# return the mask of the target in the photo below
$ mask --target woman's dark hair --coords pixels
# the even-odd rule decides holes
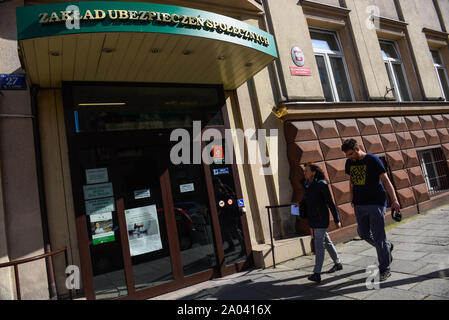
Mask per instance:
[[[314,163],[308,163],[304,166],[310,168],[312,172],[315,172],[315,179],[319,180],[317,181],[324,180],[326,181],[326,178],[324,172],[319,166]]]

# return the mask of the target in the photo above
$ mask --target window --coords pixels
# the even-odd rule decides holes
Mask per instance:
[[[438,50],[434,50],[430,49],[434,65],[443,95],[445,101],[449,101],[449,87],[447,73],[443,62],[441,58],[441,56]]]
[[[441,148],[435,148],[426,150],[418,151],[418,155],[419,159],[424,175],[428,189],[431,195],[434,195],[439,192],[449,189],[449,172],[447,164],[445,157]]]
[[[325,98],[327,102],[354,101],[353,94],[349,81],[347,66],[344,58],[344,54],[336,34],[332,32],[312,30],[310,32],[313,47]]]
[[[393,90],[394,97],[399,101],[411,101],[411,96],[408,84],[406,79],[404,70],[401,58],[394,42],[384,41],[380,41],[381,50],[385,65],[389,78],[391,87]]]

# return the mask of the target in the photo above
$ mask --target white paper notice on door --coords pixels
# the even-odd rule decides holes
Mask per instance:
[[[188,184],[186,184],[180,185],[180,191],[181,193],[190,192],[194,191],[194,184],[192,183]]]
[[[87,185],[83,186],[84,198],[86,200],[101,198],[109,197],[113,196],[113,187],[112,183],[105,183],[101,184]]]
[[[85,201],[86,213],[87,215],[104,213],[109,212],[115,211],[115,207],[114,198],[110,197],[111,198],[96,199]]]
[[[157,210],[156,204],[148,206],[125,210],[130,252],[131,257],[155,251],[162,249],[162,245],[158,221]]]
[[[89,184],[101,183],[108,182],[108,173],[107,168],[98,168],[94,169],[88,169],[85,171],[86,175],[86,183]]]

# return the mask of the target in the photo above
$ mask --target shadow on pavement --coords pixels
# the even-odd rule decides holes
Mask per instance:
[[[374,293],[376,291],[367,289],[365,281],[366,281],[366,276],[359,279],[348,279],[348,281],[341,283],[336,283],[337,281],[356,276],[361,274],[365,274],[365,270],[361,269],[353,272],[340,274],[323,279],[319,285],[311,282],[303,283],[294,283],[282,284],[284,283],[306,279],[309,275],[302,275],[295,277],[265,281],[244,280],[240,282],[202,290],[194,294],[182,297],[183,300],[207,299],[232,300],[248,300],[297,299],[304,300],[327,299],[337,298],[346,295],[368,292]],[[449,275],[449,268],[443,270],[435,271],[425,275],[414,276],[410,276],[410,278],[397,280],[390,280],[380,283],[380,290],[387,288],[402,286],[421,282],[430,278],[435,278]],[[270,277],[269,273],[260,277]],[[391,274],[398,274],[394,272]]]

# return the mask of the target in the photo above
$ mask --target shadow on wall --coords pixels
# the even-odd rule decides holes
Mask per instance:
[[[17,40],[16,17],[16,7],[24,5],[24,1],[10,0],[0,0],[0,39],[13,40]]]

